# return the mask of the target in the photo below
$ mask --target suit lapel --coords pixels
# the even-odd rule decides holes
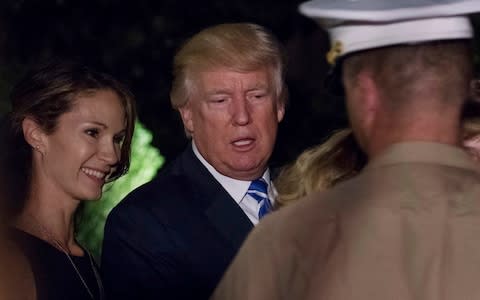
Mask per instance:
[[[235,201],[224,189],[221,185],[197,158],[193,152],[191,144],[184,153],[183,158],[183,165],[187,175],[194,184],[194,187],[197,192],[196,198],[211,223],[219,233],[232,247],[235,251],[239,249],[244,240],[253,227],[253,225],[243,211]]]
[[[217,197],[206,210],[205,213],[221,235],[232,244],[234,249],[239,249],[248,234],[253,227],[252,223],[234,200],[230,198],[228,200],[224,197]]]

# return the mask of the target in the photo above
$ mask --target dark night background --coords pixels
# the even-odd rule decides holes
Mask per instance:
[[[53,57],[71,57],[79,59],[103,71],[110,73],[128,85],[136,96],[140,121],[154,133],[154,144],[169,161],[186,145],[180,118],[170,106],[169,93],[171,81],[171,66],[174,54],[183,41],[207,26],[227,22],[254,22],[269,28],[285,46],[288,58],[287,84],[290,92],[290,102],[285,119],[280,126],[278,141],[272,160],[273,164],[278,166],[292,159],[306,147],[318,143],[332,130],[346,125],[342,101],[327,96],[321,83],[328,68],[324,59],[328,46],[328,36],[313,22],[297,13],[298,0],[283,0],[177,1],[173,0],[153,1],[144,0],[122,1],[101,0],[97,1],[38,0],[18,1],[3,1],[1,5],[0,34],[0,116],[8,111],[8,94],[12,85],[31,65]]]
[[[300,15],[297,10],[299,0],[223,0],[213,1],[151,0],[119,1],[105,0],[91,1],[45,0],[15,1],[3,0],[0,6],[0,116],[8,111],[8,93],[13,83],[33,64],[52,57],[74,57],[111,74],[128,85],[136,96],[140,121],[154,133],[154,144],[169,161],[184,148],[186,141],[180,119],[169,103],[169,92],[171,80],[171,65],[174,53],[184,40],[205,27],[224,22],[254,22],[265,26],[271,30],[285,46],[288,58],[287,84],[290,92],[290,102],[285,119],[280,126],[278,141],[272,160],[273,166],[279,166],[293,159],[307,147],[321,142],[332,130],[347,126],[342,100],[328,96],[322,85],[323,79],[328,69],[324,57],[328,47],[328,36],[312,21]]]

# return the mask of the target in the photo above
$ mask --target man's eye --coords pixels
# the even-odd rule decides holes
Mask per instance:
[[[263,92],[256,92],[258,93],[253,93],[249,95],[249,98],[253,100],[257,100],[264,99],[267,95],[267,93]]]

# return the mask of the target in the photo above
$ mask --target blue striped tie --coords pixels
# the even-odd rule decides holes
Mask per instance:
[[[264,180],[260,178],[252,181],[247,192],[250,196],[254,198],[260,205],[260,209],[258,214],[260,219],[265,216],[265,215],[271,211],[271,204],[269,199],[268,198],[268,188],[267,184]]]

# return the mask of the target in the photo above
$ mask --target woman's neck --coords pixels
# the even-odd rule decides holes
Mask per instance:
[[[52,197],[47,198],[37,195],[29,198],[26,203],[24,208],[15,221],[15,226],[22,230],[27,232],[41,239],[46,241],[55,247],[62,251],[72,255],[79,256],[83,256],[83,250],[75,240],[74,219],[75,212],[78,206],[79,202],[75,201],[70,201],[63,203]]]

